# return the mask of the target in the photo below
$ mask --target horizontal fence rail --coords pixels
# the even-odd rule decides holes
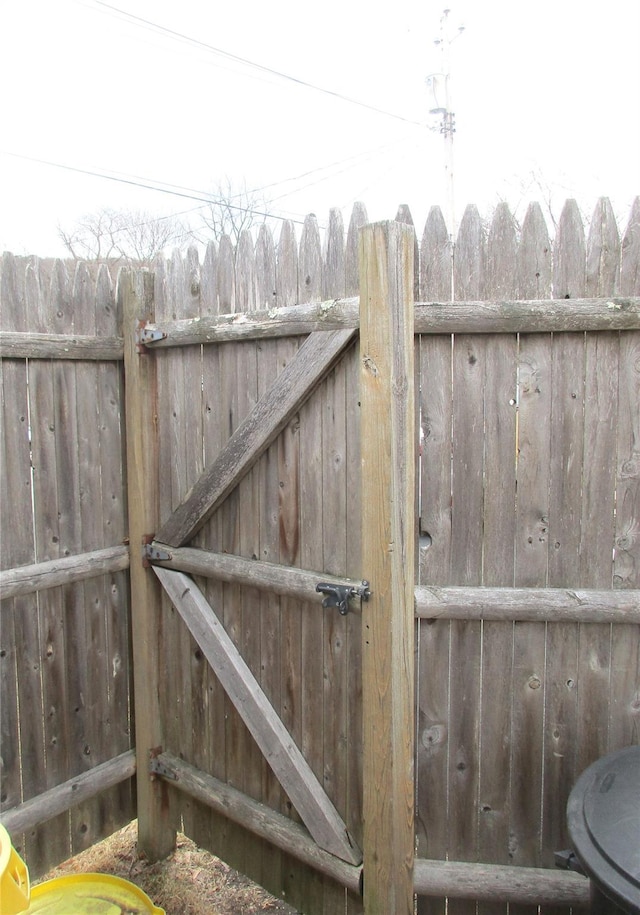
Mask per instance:
[[[70,335],[47,333],[37,333],[0,331],[0,358],[58,359],[88,361],[122,361],[124,350],[122,338],[106,339],[102,337],[86,335]]]
[[[70,584],[97,577],[106,573],[121,571],[129,569],[129,549],[125,546],[119,546],[24,566],[13,569],[0,571],[0,598],[5,599],[25,595],[66,584]]]
[[[130,750],[75,777],[11,809],[0,816],[0,821],[11,836],[19,837],[21,833],[29,831],[69,810],[73,807],[101,794],[106,790],[118,785],[134,776],[136,771],[136,759],[134,750]]]
[[[592,299],[545,301],[426,303],[416,302],[414,308],[414,329],[416,334],[479,333],[485,334],[508,333],[564,332],[635,329],[640,328],[640,298],[613,298],[609,300]],[[154,349],[255,339],[268,339],[308,334],[317,331],[359,327],[359,299],[352,298],[264,311],[197,318],[160,324],[147,324],[141,334],[141,343]]]

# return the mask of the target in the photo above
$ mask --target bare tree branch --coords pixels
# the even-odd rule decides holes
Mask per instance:
[[[206,243],[212,236],[217,242],[224,235],[228,236],[236,247],[243,231],[261,226],[268,221],[270,214],[268,199],[261,192],[248,190],[244,181],[241,186],[235,184],[227,177],[217,185],[212,194],[213,200],[206,208],[202,208],[200,215],[202,226],[193,230],[193,238],[202,243]]]
[[[188,229],[175,217],[158,217],[142,211],[116,210],[105,208],[83,217],[70,231],[58,225],[58,236],[69,253],[74,259],[110,263],[129,262],[148,266],[161,251],[170,245],[183,246],[188,237]]]

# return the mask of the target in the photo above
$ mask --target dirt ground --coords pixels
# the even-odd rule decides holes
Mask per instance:
[[[276,898],[179,833],[175,852],[166,861],[150,864],[137,854],[137,824],[135,820],[117,833],[52,870],[37,882],[68,874],[91,872],[107,873],[130,881],[142,889],[156,905],[164,908],[166,915],[258,915],[263,912],[272,915],[296,915],[297,910]]]

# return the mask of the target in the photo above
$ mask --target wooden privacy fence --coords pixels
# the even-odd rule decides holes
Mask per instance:
[[[283,224],[277,249],[269,232],[209,246],[201,265],[195,252],[156,263],[153,273],[121,274],[116,301],[105,269],[93,280],[83,266],[69,285],[64,269],[5,256],[2,265],[3,492],[2,597],[3,818],[38,871],[132,817],[129,704],[135,707],[138,814],[141,844],[153,856],[170,852],[176,828],[308,912],[410,912],[417,891],[420,910],[487,911],[585,903],[585,879],[553,870],[553,852],[568,845],[563,815],[569,790],[582,769],[604,753],[638,741],[640,713],[640,204],[636,201],[622,240],[607,201],[597,205],[586,239],[574,201],[565,206],[553,244],[535,204],[519,229],[505,205],[497,208],[487,234],[475,207],[465,210],[453,260],[442,214],[433,208],[420,241],[401,224],[368,227],[362,206],[356,206],[347,233],[333,210],[323,247],[315,218],[308,217],[298,246],[290,223]],[[129,564],[133,640],[128,654],[129,603],[123,579]]]

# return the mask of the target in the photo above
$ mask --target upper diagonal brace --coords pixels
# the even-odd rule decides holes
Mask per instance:
[[[175,547],[183,546],[191,539],[251,468],[310,395],[357,332],[355,328],[333,331],[319,331],[312,333],[280,374],[271,388],[260,400],[234,433],[215,461],[206,469],[179,506],[156,534],[157,541]]]

